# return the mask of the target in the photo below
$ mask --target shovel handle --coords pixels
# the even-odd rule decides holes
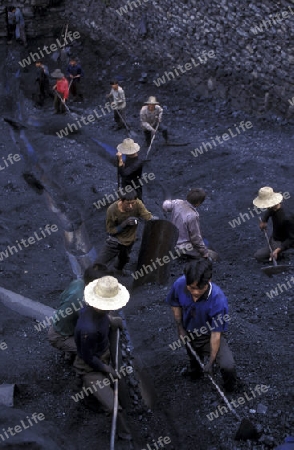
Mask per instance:
[[[155,127],[155,132],[151,140],[151,142],[148,149],[146,154],[146,158],[145,161],[147,160],[149,152],[150,152],[153,142],[159,126],[159,122],[158,121],[156,128]]]
[[[115,443],[116,429],[117,422],[118,404],[118,382],[117,378],[114,382],[114,403],[113,410],[112,425],[111,429],[110,446],[110,450],[114,450]],[[117,372],[118,368],[118,357],[119,345],[120,333],[119,328],[117,328],[116,333],[116,344],[115,365],[115,369]]]
[[[232,412],[239,421],[241,421],[241,418],[234,408],[232,406],[223,392],[214,380],[212,376],[209,374],[207,374],[208,377],[217,390],[220,395],[225,402],[230,411]],[[202,369],[203,371],[204,366],[199,357],[192,347],[188,341],[186,344],[192,354],[195,358]]]
[[[270,252],[273,253],[273,250],[271,246],[268,234],[266,230],[267,229],[263,229],[268,245]],[[272,258],[273,265],[276,266],[278,265],[276,260],[274,259],[276,258]],[[261,218],[259,217],[260,222],[261,222]]]

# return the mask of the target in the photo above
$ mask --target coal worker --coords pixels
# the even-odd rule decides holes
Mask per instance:
[[[25,29],[25,23],[22,12],[21,11],[19,7],[13,7],[13,12],[15,15],[15,23],[16,25],[15,30],[15,34],[16,40],[23,43],[25,47],[27,47],[27,43]]]
[[[39,87],[39,96],[38,105],[43,106],[45,98],[48,97],[52,96],[53,97],[50,91],[49,82],[49,75],[48,66],[44,65],[42,61],[36,61],[35,65],[37,69],[37,73],[36,82],[38,83]]]
[[[294,248],[294,216],[293,214],[290,218],[286,218],[283,225],[286,235],[286,239],[281,243],[280,247],[277,247],[273,252],[271,256],[276,259],[278,259],[279,255],[283,252],[291,248]]]
[[[127,138],[122,143],[117,146],[118,169],[118,173],[121,179],[121,186],[124,190],[128,186],[132,187],[136,190],[138,199],[142,201],[142,185],[137,180],[141,178],[143,162],[139,159],[138,154],[140,146],[131,139]],[[121,155],[126,155],[126,161],[124,162]]]
[[[137,193],[134,189],[126,193],[120,187],[119,192],[119,200],[110,205],[107,210],[106,223],[106,229],[109,235],[97,258],[97,263],[104,265],[106,265],[117,257],[114,266],[115,273],[124,275],[128,275],[128,271],[122,270],[129,260],[129,255],[136,238],[136,233],[139,218],[146,220],[157,219],[157,217],[153,216],[145,207],[141,200],[137,199]]]
[[[127,374],[123,366],[115,370],[115,353],[112,349],[113,333],[115,336],[117,328],[123,329],[121,317],[110,315],[108,311],[117,311],[126,305],[129,300],[129,293],[127,289],[119,283],[117,279],[111,276],[105,276],[94,281],[87,285],[84,292],[85,308],[81,310],[75,330],[75,340],[77,348],[77,356],[74,363],[74,367],[78,375],[82,377],[83,383],[83,389],[87,395],[92,394],[99,402],[107,414],[113,413],[114,395],[112,383],[116,378],[123,382],[122,376]],[[129,432],[122,409],[123,405],[123,399],[119,397],[118,422],[118,431],[120,437],[130,437]],[[118,391],[120,395],[121,390],[119,386]]]
[[[55,90],[54,102],[55,114],[60,114],[58,113],[65,114],[66,112],[65,103],[68,98],[69,94],[69,85],[67,80],[64,76],[60,69],[55,69],[55,70],[52,74],[51,72],[51,77],[58,79],[56,83],[53,87],[54,92]]]
[[[206,197],[206,194],[204,190],[200,188],[191,188],[188,193],[185,200],[175,199],[177,200],[165,200],[162,207],[164,211],[171,212],[171,222],[179,229],[179,235],[176,248],[182,252],[187,256],[194,259],[202,258],[209,258],[216,261],[218,257],[217,253],[210,249],[208,249],[201,235],[199,215],[197,209],[204,201]],[[192,250],[189,249],[192,245]]]
[[[141,107],[140,116],[141,126],[144,132],[146,144],[149,147],[153,136],[155,135],[157,125],[159,124],[158,130],[162,132],[162,135],[166,143],[168,143],[168,132],[166,127],[162,125],[162,121],[163,109],[159,104],[154,96],[150,96],[147,102],[145,102],[145,106]]]
[[[281,251],[286,249],[283,244],[288,238],[285,220],[287,219],[285,211],[281,203],[283,199],[282,193],[275,193],[271,187],[262,187],[259,191],[257,196],[253,201],[253,203],[257,208],[266,209],[262,216],[259,226],[262,231],[266,229],[268,221],[271,217],[272,225],[272,234],[270,237],[270,244],[274,252],[275,257],[277,257]],[[256,251],[254,256],[259,262],[268,261],[271,255],[270,254],[269,246],[268,245]],[[280,249],[279,252],[275,250]]]
[[[73,97],[73,101],[77,101],[78,100],[83,101],[83,95],[81,92],[81,78],[83,78],[84,74],[81,64],[79,64],[75,58],[72,58],[69,63],[66,73],[69,83],[70,89],[70,93]]]
[[[48,339],[50,344],[54,347],[64,352],[65,352],[65,360],[71,362],[76,355],[77,352],[74,337],[74,331],[81,309],[85,306],[83,298],[85,286],[96,279],[106,274],[106,267],[96,266],[95,269],[91,267],[85,270],[83,279],[76,279],[70,283],[60,296],[60,301],[58,309],[54,313],[51,319],[52,323],[48,331]]]
[[[15,35],[16,23],[16,19],[14,10],[16,9],[12,6],[9,6],[7,10],[7,14],[8,32],[8,37],[7,44],[12,44],[12,40]]]
[[[111,106],[114,112],[114,119],[117,125],[116,129],[118,130],[123,128],[124,126],[125,128],[126,118],[125,110],[126,108],[126,103],[124,90],[119,85],[117,80],[110,81],[111,89],[110,93],[105,96],[108,98],[112,97],[112,101]]]
[[[228,392],[233,392],[237,381],[234,358],[225,338],[224,334],[227,330],[227,323],[230,319],[228,312],[228,302],[226,297],[220,288],[215,284],[211,282],[212,272],[212,263],[207,259],[192,260],[185,266],[184,275],[177,279],[173,285],[167,297],[166,302],[171,306],[180,339],[183,343],[189,343],[198,355],[203,364],[205,355],[209,356],[203,370],[190,350],[186,347],[188,355],[190,359],[190,370],[189,374],[194,381],[203,375],[203,371],[212,374],[214,363],[219,365],[223,379],[224,385],[224,389]]]

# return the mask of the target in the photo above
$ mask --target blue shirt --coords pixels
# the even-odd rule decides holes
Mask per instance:
[[[190,293],[187,289],[185,276],[183,275],[175,281],[166,299],[166,301],[170,306],[182,308],[182,318],[183,326],[186,331],[194,331],[196,328],[200,334],[209,334],[212,332],[223,332],[227,331],[227,323],[230,319],[228,312],[228,302],[226,297],[221,289],[213,283],[209,283],[209,289],[201,298],[194,302]],[[205,327],[205,330],[200,331],[201,327]]]
[[[109,333],[110,321],[107,313],[99,311],[88,305],[80,311],[80,313],[75,330],[75,340],[77,347],[78,356],[84,360],[84,362],[97,371],[100,371],[100,365],[101,363],[99,359],[106,351],[109,347]]]
[[[67,68],[67,75],[71,75],[75,76],[77,75],[81,75],[82,78],[84,75],[84,73],[80,64],[77,64],[73,65],[69,64]]]

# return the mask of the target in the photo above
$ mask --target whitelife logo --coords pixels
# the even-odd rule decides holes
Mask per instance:
[[[224,142],[236,137],[247,130],[253,127],[252,123],[248,120],[245,124],[244,121],[241,121],[238,126],[234,124],[235,129],[232,132],[231,128],[228,128],[228,133],[221,134],[223,135],[221,136],[217,135],[213,138],[212,136],[211,138],[212,144],[210,142],[202,142],[202,143],[199,148],[195,148],[195,149],[191,151],[191,153],[194,157],[198,157],[198,154],[201,155],[204,153],[204,149],[207,153],[208,150],[212,150],[212,145],[216,148],[219,144],[223,144]],[[234,131],[238,133],[234,135]],[[240,131],[239,127],[240,127],[242,131]]]
[[[240,405],[244,405],[247,401],[254,400],[252,399],[256,398],[256,392],[259,396],[263,394],[261,393],[266,393],[270,387],[271,386],[264,385],[260,384],[262,385],[257,385],[252,389],[250,389],[250,393],[252,394],[252,397],[245,392],[243,393],[245,397],[241,396],[236,400],[231,400],[229,410],[226,406],[218,405],[217,409],[213,412],[212,412],[205,416],[207,417],[209,421],[212,421],[217,418],[226,413],[227,413],[234,408],[236,408]]]
[[[14,164],[14,162],[17,162],[21,160],[21,156],[18,154],[13,154],[15,155],[10,154],[5,158],[6,157],[2,157],[3,162],[4,166],[3,168],[2,163],[0,165],[0,171],[4,170],[5,168],[9,167],[9,166]]]
[[[8,427],[6,431],[3,427],[3,435],[1,432],[0,437],[2,441],[3,442],[8,439],[12,436],[14,436],[22,431],[31,427],[38,423],[38,421],[42,421],[46,418],[45,417],[43,413],[35,413],[37,412],[33,413],[31,417],[27,416],[26,417],[27,420],[22,420],[20,421],[20,425],[16,425],[13,427]]]
[[[55,312],[52,316],[48,316],[41,322],[40,322],[36,325],[34,325],[34,327],[38,332],[44,329],[45,329],[51,325],[57,323],[61,318],[65,318],[71,315],[75,312],[79,311],[86,305],[83,303],[83,299],[78,301],[79,306],[78,307],[73,303],[64,310],[66,311],[59,310]],[[60,315],[61,317],[58,316]]]
[[[116,381],[111,373],[108,373],[109,378],[105,377],[101,382],[101,380],[97,380],[95,384],[92,380],[91,382],[92,386],[86,387],[84,386],[82,390],[78,393],[71,397],[76,403],[85,398],[85,395],[88,396],[93,393],[98,391],[97,386],[101,389],[105,387],[110,386],[110,383]],[[133,369],[132,366],[120,366],[122,367],[118,370],[120,371],[115,370],[116,376],[117,374],[118,379],[121,379],[122,377],[127,375],[133,373]]]
[[[56,44],[52,43],[49,47],[45,44],[42,50],[39,46],[38,48],[39,52],[33,53],[32,51],[29,56],[21,61],[17,62],[21,65],[22,68],[28,66],[34,62],[38,61],[45,57],[44,51],[47,55],[57,51],[59,49],[64,47],[73,41],[79,39],[80,37],[80,33],[76,31],[72,33],[71,31],[67,31],[67,32],[66,36],[61,36],[64,38],[62,44],[59,39],[56,39]]]
[[[23,250],[23,247],[29,247],[29,245],[32,245],[36,243],[36,240],[39,241],[51,234],[51,232],[55,232],[59,230],[56,224],[51,225],[47,224],[44,231],[40,226],[40,234],[44,237],[40,237],[37,232],[34,232],[34,236],[32,236],[26,239],[21,239],[20,242],[17,239],[16,242],[17,247],[15,246],[7,246],[5,251],[0,252],[0,261],[3,261],[4,258],[8,258],[9,256],[19,252],[19,250]],[[27,239],[28,245],[26,242]]]
[[[125,195],[126,192],[130,192],[134,189],[138,189],[138,188],[143,186],[144,181],[147,185],[148,181],[153,181],[155,178],[155,174],[152,172],[148,173],[143,173],[140,179],[139,177],[136,181],[132,180],[130,185],[125,186],[125,188],[121,188],[121,187],[116,190],[113,190],[114,194],[105,194],[104,198],[97,201],[92,204],[99,210],[101,207],[105,207],[108,204],[110,204],[120,199],[120,195]]]

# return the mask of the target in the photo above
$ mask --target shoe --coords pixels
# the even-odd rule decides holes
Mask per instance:
[[[121,269],[113,268],[114,277],[115,275],[122,276],[131,276],[132,272],[129,270],[125,269]]]
[[[64,361],[68,363],[72,364],[75,358],[76,354],[72,352],[67,352],[69,351],[65,352],[64,357]]]

